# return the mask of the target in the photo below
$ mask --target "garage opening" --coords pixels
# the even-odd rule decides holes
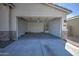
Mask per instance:
[[[25,17],[21,16],[23,17],[17,17],[17,37],[19,37],[28,33],[29,35],[29,33],[33,35],[34,34],[38,35],[37,34],[40,36],[41,36],[40,33],[45,34],[49,34],[59,37],[61,37],[61,22],[60,24],[61,20],[61,17]]]

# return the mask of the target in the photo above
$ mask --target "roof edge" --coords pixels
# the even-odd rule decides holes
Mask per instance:
[[[79,15],[75,16],[68,18],[68,20],[70,20],[74,19],[79,18]]]
[[[52,3],[40,3],[42,4],[49,5],[47,6],[54,7],[55,8],[68,14],[70,14],[72,11],[63,7],[60,6]]]

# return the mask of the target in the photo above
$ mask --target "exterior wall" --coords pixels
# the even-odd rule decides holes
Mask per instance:
[[[62,19],[61,23],[62,21],[61,25],[62,23],[62,35],[61,35],[63,39],[67,39],[67,34],[68,36],[67,32],[68,34],[67,25],[64,21],[65,20],[67,20],[65,15],[64,17],[63,15]],[[64,26],[65,25],[67,26]]]
[[[43,16],[47,17],[45,16],[52,17],[60,17],[61,16],[62,18],[63,14],[65,17],[65,14],[64,13],[57,10],[48,6],[40,4],[35,4],[31,3],[33,4],[15,4],[16,8],[12,9],[11,13],[13,14],[11,14],[12,18],[11,16],[12,23],[12,27],[11,25],[12,29],[12,30],[16,30],[16,16]]]
[[[28,23],[28,32],[36,32],[34,33],[39,32],[43,32],[44,30],[44,23],[40,23],[30,22],[32,23]]]
[[[16,7],[15,8],[11,10],[11,29],[12,31],[16,31],[17,29],[17,24],[16,19],[17,21],[16,16],[40,16],[47,17],[45,16],[50,17],[62,17],[61,24],[61,32],[62,32],[63,28],[63,20],[65,19],[64,16],[65,18],[65,13],[51,7],[41,4],[36,4],[38,3],[35,4],[31,3],[33,4],[28,3],[30,4],[25,4],[21,3],[23,4],[15,4]],[[62,33],[61,33],[61,34],[62,34]]]
[[[0,31],[9,31],[9,7],[7,6],[2,6],[4,7],[0,8]]]
[[[2,6],[4,7],[0,8],[0,41],[4,41],[9,40],[9,7],[7,6]]]
[[[62,17],[62,20],[60,22],[61,22],[61,24],[60,27],[61,29],[60,32],[62,34],[61,32],[63,31],[63,21],[65,18],[64,18],[65,17],[65,13],[58,10],[45,5],[42,5],[42,4],[15,4],[16,7],[14,9],[9,9],[9,7],[8,6],[0,9],[0,15],[1,17],[0,18],[1,20],[0,20],[0,31],[1,33],[0,33],[0,38],[2,38],[2,39],[0,39],[1,40],[3,39],[3,40],[7,40],[7,39],[3,39],[4,36],[6,36],[9,39],[10,38],[10,39],[16,39],[16,32],[17,32],[17,16],[43,16],[43,17],[46,17],[47,16],[47,17]],[[5,35],[1,36],[3,33],[4,32]],[[4,21],[4,19],[7,19]],[[44,31],[41,29],[41,31]],[[39,25],[39,26],[41,26]],[[2,31],[4,31],[2,32]],[[9,34],[11,34],[9,35]],[[10,13],[9,12],[10,12]],[[43,27],[42,27],[43,28]],[[6,34],[5,33],[6,33]]]
[[[75,19],[73,19],[68,21],[68,29],[69,27],[70,26],[71,26],[72,34],[73,36],[78,37],[79,37],[79,18]]]
[[[63,39],[67,39],[68,38],[68,34],[67,23],[65,22],[63,26]]]
[[[56,36],[61,37],[61,29],[60,25],[61,25],[60,19],[56,19],[50,22],[49,23],[49,33],[50,33]]]

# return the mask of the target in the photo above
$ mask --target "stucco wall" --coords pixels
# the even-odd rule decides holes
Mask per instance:
[[[62,12],[51,7],[45,5],[39,4],[36,3],[36,4],[31,3],[33,4],[28,3],[30,4],[25,4],[21,3],[23,4],[15,4],[16,7],[15,8],[11,10],[11,15],[12,25],[11,26],[12,30],[16,30],[16,16],[43,16],[56,17],[61,17],[66,15]]]
[[[79,37],[79,18],[70,20],[67,22],[69,28],[70,25],[72,28],[72,35],[77,36],[75,37]]]
[[[56,19],[50,22],[49,23],[49,33],[50,33],[56,36],[61,37],[61,24],[60,20],[62,19]]]
[[[60,25],[61,29],[61,33],[62,35],[63,27],[63,22],[65,18],[66,14],[65,16],[65,13],[54,8],[50,7],[46,5],[35,3],[37,4],[32,3],[26,4],[21,3],[23,4],[18,3],[20,4],[15,4],[16,7],[15,8],[11,10],[11,26],[10,26],[12,31],[16,31],[17,29],[17,24],[16,20],[17,18],[15,17],[20,16],[38,16],[47,17],[45,16],[50,17],[61,17],[62,18],[60,22],[62,23]]]
[[[4,7],[0,8],[0,31],[9,31],[9,7],[7,6],[2,6]]]
[[[10,37],[12,36],[15,37],[16,36],[16,32],[19,33],[17,32],[17,25],[19,24],[17,23],[17,17],[19,16],[20,17],[21,16],[22,17],[23,16],[61,17],[62,19],[60,21],[61,23],[60,23],[60,28],[61,30],[60,31],[61,35],[63,30],[63,21],[64,21],[64,19],[67,19],[65,18],[66,16],[65,13],[54,8],[50,7],[46,5],[43,5],[43,4],[38,4],[38,3],[35,4],[35,3],[23,4],[23,3],[22,4],[20,3],[19,4],[14,4],[17,7],[13,8],[10,11],[8,6],[7,7],[4,7],[0,9],[0,31],[11,31],[11,34],[12,34]],[[40,27],[42,24],[39,25]],[[9,11],[11,12],[9,13]],[[40,31],[42,31],[41,29]],[[9,14],[11,14],[9,15]],[[9,18],[10,17],[10,18]],[[18,35],[18,34],[17,34]]]
[[[0,7],[0,41],[6,41],[10,39],[9,36],[9,7],[8,6],[4,6],[4,5]]]

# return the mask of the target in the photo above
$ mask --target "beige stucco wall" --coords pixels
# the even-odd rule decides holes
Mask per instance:
[[[67,22],[69,28],[69,26],[72,26],[72,35],[77,36],[75,37],[79,37],[79,18],[74,19],[70,20]]]
[[[47,17],[45,16],[50,17],[60,17],[63,18],[59,21],[61,22],[60,27],[61,31],[59,32],[62,33],[63,27],[63,23],[66,16],[65,13],[54,8],[50,7],[46,5],[36,3],[36,4],[31,3],[27,4],[25,4],[21,3],[23,4],[18,3],[20,4],[15,4],[16,7],[15,8],[11,10],[11,30],[16,31],[17,29],[17,24],[16,20],[17,20],[16,16],[41,16],[45,17],[43,16]],[[62,35],[61,34],[61,36],[62,36]]]
[[[0,31],[9,31],[9,7],[7,6],[4,6],[0,7]]]
[[[45,5],[39,4],[36,3],[36,4],[31,3],[33,4],[28,3],[30,4],[25,4],[21,3],[23,4],[15,4],[16,7],[14,9],[13,8],[11,12],[12,20],[12,30],[16,30],[16,16],[43,16],[56,17],[62,17],[62,18],[66,15],[64,13],[60,11]]]

